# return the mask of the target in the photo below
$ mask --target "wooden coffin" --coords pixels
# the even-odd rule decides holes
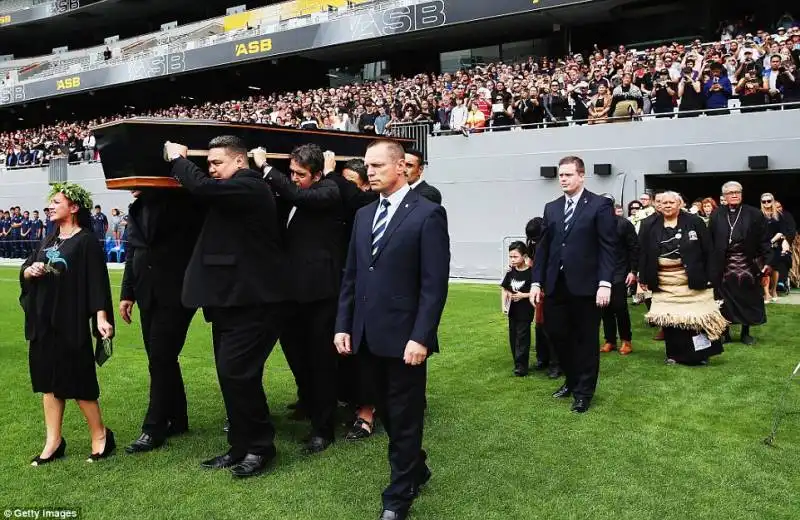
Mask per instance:
[[[93,128],[107,187],[111,189],[173,188],[181,186],[170,174],[170,164],[165,161],[163,148],[166,141],[176,142],[189,147],[189,158],[206,171],[207,144],[214,138],[221,135],[234,135],[243,139],[249,150],[261,146],[268,151],[270,164],[288,172],[288,155],[297,145],[315,143],[325,150],[331,150],[337,155],[337,161],[344,161],[354,158],[363,158],[367,146],[377,136],[326,130],[303,130],[254,124],[228,123],[216,121],[134,118],[101,125]],[[406,148],[413,146],[413,141],[408,139],[396,139]]]

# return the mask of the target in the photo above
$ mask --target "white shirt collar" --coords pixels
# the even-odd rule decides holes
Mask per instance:
[[[581,190],[572,196],[569,196],[565,194],[565,202],[571,200],[576,203],[579,201],[585,190],[583,187]]]
[[[390,206],[395,208],[399,206],[399,205],[411,189],[411,187],[407,184],[395,192],[391,195],[387,197],[381,194],[380,199],[382,202],[384,199],[388,199]]]
[[[410,189],[413,190],[424,180],[420,177],[417,181],[412,184],[409,185]]]

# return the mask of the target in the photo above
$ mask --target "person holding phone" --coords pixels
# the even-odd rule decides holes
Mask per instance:
[[[98,401],[100,391],[96,373],[92,337],[109,341],[114,336],[113,313],[110,286],[103,251],[91,232],[90,210],[92,202],[89,192],[76,184],[64,183],[54,185],[50,195],[50,217],[57,227],[23,263],[20,273],[21,294],[20,302],[25,314],[25,336],[29,343],[29,363],[33,392],[42,394],[47,436],[44,448],[30,463],[36,467],[65,457],[66,443],[61,434],[66,400],[74,398],[87,421],[91,435],[92,451],[87,462],[99,461],[112,454],[116,446],[113,433],[103,422]]]

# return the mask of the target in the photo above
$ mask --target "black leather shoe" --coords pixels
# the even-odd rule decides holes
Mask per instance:
[[[128,454],[141,453],[152,451],[164,445],[165,439],[163,438],[154,436],[148,433],[142,433],[138,439],[124,449]]]
[[[572,411],[578,413],[583,413],[587,412],[590,406],[590,400],[583,398],[576,398],[571,408]]]
[[[34,457],[31,461],[31,466],[40,466],[54,461],[62,458],[65,456],[66,444],[66,440],[62,437],[59,445],[55,451],[47,458],[43,458],[39,456]]]
[[[333,439],[329,439],[324,437],[318,436],[312,436],[306,444],[304,449],[306,453],[310,454],[314,454],[322,452],[326,450],[333,443]]]
[[[102,452],[98,453],[92,453],[87,460],[87,462],[95,462],[109,457],[112,455],[116,448],[115,438],[112,430],[106,427],[106,440],[104,448]]]
[[[549,379],[556,379],[560,378],[563,374],[559,368],[557,367],[552,367],[548,369],[548,373],[547,374]]]
[[[232,475],[236,478],[245,478],[257,476],[264,473],[269,467],[274,459],[274,456],[270,457],[264,455],[260,455],[248,453],[239,463],[230,468]]]
[[[563,398],[567,397],[571,395],[571,391],[566,384],[564,384],[555,392],[551,395],[555,398]]]
[[[221,469],[230,468],[236,465],[243,460],[243,456],[232,455],[230,451],[228,453],[208,460],[201,463],[201,467],[207,469]]]
[[[397,512],[388,510],[384,510],[378,520],[405,520],[407,517],[407,515]]]
[[[529,374],[527,370],[516,368],[518,369],[514,369],[513,373],[515,377],[525,377]]]
[[[749,335],[742,335],[740,339],[741,343],[745,345],[751,346],[756,344],[756,339],[753,337]]]

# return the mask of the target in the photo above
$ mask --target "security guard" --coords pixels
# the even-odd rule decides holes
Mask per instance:
[[[10,239],[9,235],[10,231],[10,216],[8,212],[0,212],[0,257],[5,258],[9,258],[10,256],[9,243]]]
[[[19,207],[14,207],[11,217],[11,233],[10,233],[12,256],[14,258],[19,258],[23,257],[21,238],[22,218]]]
[[[32,249],[32,243],[30,219],[30,215],[28,211],[24,211],[22,215],[20,234],[21,238],[20,249],[22,253],[20,257],[26,258],[29,256]]]
[[[43,231],[44,227],[43,223],[40,218],[38,210],[34,210],[32,216],[30,223],[31,229],[30,237],[32,248],[33,250],[43,238]]]

